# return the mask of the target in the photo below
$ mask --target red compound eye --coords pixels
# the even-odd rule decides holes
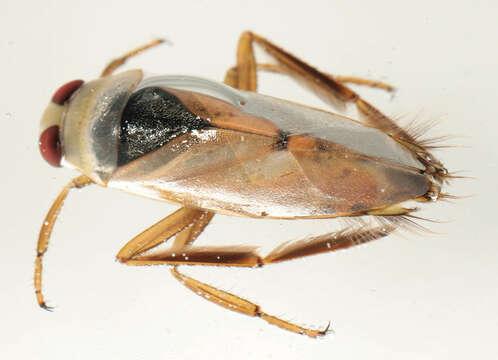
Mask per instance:
[[[40,137],[39,142],[39,146],[41,154],[46,161],[51,165],[56,167],[60,167],[61,160],[62,156],[62,151],[59,136],[59,126],[55,125],[50,127],[43,131]]]
[[[72,81],[67,83],[60,87],[55,93],[52,98],[53,102],[59,105],[63,105],[66,100],[68,100],[71,95],[83,84],[83,80],[74,80]]]

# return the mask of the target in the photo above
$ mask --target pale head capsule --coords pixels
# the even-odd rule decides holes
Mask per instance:
[[[117,167],[117,148],[119,133],[119,119],[122,111],[130,95],[137,85],[143,78],[142,70],[132,70],[120,74],[109,76],[86,82],[75,80],[63,85],[53,96],[41,120],[40,129],[40,150],[45,160],[53,166],[59,166],[63,163],[80,171],[97,184],[106,185],[109,176]]]
[[[83,80],[73,80],[60,87],[54,94],[42,118],[40,125],[40,129],[39,146],[40,152],[43,157],[50,165],[58,167],[61,166],[62,152],[60,136],[60,127],[65,104],[76,91],[80,88],[83,83]]]

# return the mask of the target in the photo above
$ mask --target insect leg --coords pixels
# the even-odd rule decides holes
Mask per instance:
[[[296,241],[290,241],[283,243],[270,252],[263,260],[263,264],[268,264],[280,262],[302,257],[344,249],[379,239],[388,235],[394,231],[397,227],[390,225],[369,228],[351,230],[346,229],[341,231],[303,239]]]
[[[326,252],[334,251],[361,244],[389,235],[396,228],[390,225],[386,225],[381,227],[369,228],[361,230],[342,231],[334,233],[282,244],[276,248],[262,259],[256,252],[256,248],[227,246],[223,247],[189,247],[176,251],[169,250],[150,255],[138,256],[127,262],[128,265],[152,265],[167,264],[234,266],[262,266]],[[325,334],[327,330],[316,330],[304,328],[274,316],[264,313],[259,306],[235,295],[219,289],[179,273],[175,267],[171,270],[173,275],[186,286],[197,294],[202,296],[208,300],[231,310],[251,316],[259,317],[270,323],[290,331],[315,337]]]
[[[214,213],[205,211],[202,215],[195,220],[191,225],[184,229],[176,235],[172,245],[170,249],[180,249],[190,245],[203,231],[204,229],[210,222],[214,216]]]
[[[256,63],[252,43],[252,33],[246,32],[240,36],[237,52],[237,65],[229,69],[226,74],[224,82],[228,85],[241,90],[257,91],[257,75],[256,70],[260,70],[291,75],[293,74],[286,72],[286,68],[278,64],[270,64]],[[349,83],[383,89],[391,92],[395,90],[391,85],[382,82],[354,77],[338,76],[334,76],[326,74],[329,77],[340,83]]]
[[[389,92],[394,92],[395,90],[396,89],[392,86],[386,83],[380,81],[361,78],[350,76],[342,76],[336,75],[332,77],[337,81],[343,84],[348,83],[375,88],[382,89]],[[333,75],[328,75],[331,76]]]
[[[291,75],[285,71],[284,67],[278,64],[256,64],[254,52],[252,44],[253,40],[253,34],[249,32],[244,32],[241,36],[239,40],[237,52],[237,65],[229,69],[226,74],[224,82],[228,85],[241,90],[257,91],[257,74],[256,70],[260,70]],[[395,91],[391,85],[378,81],[363,79],[355,77],[349,77],[333,76],[328,74],[326,75],[341,83],[350,83],[383,89],[387,91]]]
[[[348,103],[355,104],[365,121],[371,125],[387,133],[395,135],[399,138],[414,144],[416,140],[412,137],[392,120],[364,100],[352,90],[335,79],[334,77],[322,72],[274,44],[256,34],[249,32],[245,32],[242,36],[261,46],[265,52],[275,60],[280,68],[280,72],[283,72],[314,92],[323,100],[339,110],[344,110]]]
[[[237,296],[204,283],[182,274],[177,271],[177,265],[206,265],[254,267],[337,250],[365,243],[385,236],[394,231],[395,227],[390,225],[381,227],[339,232],[282,244],[262,259],[257,253],[255,247],[235,247],[231,246],[219,247],[210,246],[202,247],[185,247],[181,249],[171,249],[153,254],[134,257],[124,262],[128,265],[158,265],[162,264],[175,265],[171,271],[176,278],[192,291],[208,300],[231,310],[255,317],[259,317],[270,323],[290,331],[312,337],[324,335],[327,331],[329,326],[324,330],[316,330],[305,328],[266,313],[261,310],[260,306]],[[158,242],[152,240],[147,243],[151,245]]]
[[[259,255],[256,247],[250,246],[189,246],[179,249],[167,249],[150,254],[140,255],[141,251],[126,260],[126,264],[138,266],[145,265],[201,265],[255,267],[259,267],[269,264],[317,254],[339,250],[358,245],[381,238],[388,235],[395,230],[396,226],[387,224],[377,227],[367,227],[359,229],[341,231],[295,241],[286,242],[277,247],[264,258]],[[157,245],[160,241],[152,240],[148,243]],[[153,247],[148,245],[147,249]]]
[[[257,74],[256,63],[252,43],[252,33],[248,32],[244,32],[240,36],[237,49],[237,65],[228,70],[225,79],[225,83],[230,86],[242,90],[253,91],[257,91]]]
[[[130,58],[135,56],[148,49],[156,46],[166,41],[160,38],[152,41],[148,43],[138,47],[111,61],[105,68],[102,72],[100,76],[103,77],[111,74],[118,68],[122,65]]]
[[[71,189],[84,187],[93,183],[87,176],[83,175],[74,179],[68,184],[65,186],[56,199],[49,210],[45,218],[40,231],[37,246],[37,254],[35,262],[34,280],[35,292],[39,306],[50,311],[51,308],[46,305],[42,291],[42,270],[43,268],[42,263],[44,255],[48,249],[49,239],[58,216],[64,203],[64,201]]]
[[[173,276],[192,291],[208,300],[233,311],[255,317],[259,317],[269,323],[289,331],[306,335],[313,338],[327,334],[329,326],[322,330],[316,330],[302,327],[266,313],[261,310],[260,306],[247,300],[230,293],[201,282],[178,272],[176,265],[171,270]]]
[[[386,83],[379,81],[349,76],[340,76],[336,75],[326,74],[328,76],[338,82],[343,84],[348,83],[352,83],[358,85],[381,89],[390,92],[396,91],[394,87]],[[289,75],[289,74],[285,72],[285,68],[277,64],[265,63],[257,63],[257,70],[264,71]]]
[[[120,262],[131,265],[134,258],[147,251],[163,243],[167,240],[176,235],[175,241],[173,242],[172,249],[181,248],[195,240],[209,223],[214,215],[213,213],[206,211],[186,208],[184,207],[176,211],[147,229],[128,242],[118,253],[116,257]]]
[[[238,76],[237,67],[235,66],[228,69],[225,75],[224,82],[225,84],[230,86],[234,88],[237,88],[238,84]]]
[[[175,242],[169,252],[177,250],[185,250],[187,245],[192,243],[207,225],[214,214],[202,211],[183,208],[154,225],[128,243],[118,254],[118,259],[128,265],[152,265],[158,263],[150,260],[143,260],[137,255],[151,249],[176,234]],[[261,318],[270,323],[290,331],[314,337],[326,334],[328,327],[323,330],[316,330],[304,328],[261,311],[259,306],[237,296],[198,281],[190,277],[180,274],[175,266],[171,271],[174,277],[190,289],[207,299],[234,311]],[[241,257],[237,258],[237,254],[244,256],[245,252],[253,255],[253,251],[235,251],[232,246],[226,257],[219,247],[211,255],[212,257],[230,259],[241,261]],[[183,258],[179,252],[178,257],[187,260],[190,258],[183,253]],[[252,259],[260,259],[255,254]],[[166,263],[172,264],[174,260]],[[194,253],[189,255],[195,257]],[[207,252],[201,254],[205,256]],[[253,265],[258,265],[256,261]]]

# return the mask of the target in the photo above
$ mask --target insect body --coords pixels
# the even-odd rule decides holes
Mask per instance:
[[[233,310],[263,319],[282,328],[313,337],[322,335],[327,331],[304,328],[265,313],[258,305],[181,274],[176,265],[259,266],[348,247],[383,237],[395,230],[400,219],[414,210],[403,206],[408,200],[427,201],[439,199],[441,186],[448,174],[445,168],[412,136],[343,84],[349,82],[387,88],[385,84],[354,78],[340,78],[322,73],[259,36],[246,31],[240,38],[237,65],[228,71],[223,84],[195,77],[146,75],[139,69],[113,75],[114,70],[132,56],[160,42],[156,41],[129,53],[111,63],[99,79],[88,82],[77,80],[64,85],[56,92],[41,121],[40,150],[50,165],[71,165],[83,174],[65,187],[48,213],[40,234],[35,273],[35,284],[39,305],[46,307],[41,291],[41,267],[51,231],[69,189],[94,183],[155,199],[172,201],[181,205],[180,209],[140,234],[123,247],[116,257],[127,265],[173,264],[172,272],[184,285],[212,301]],[[254,247],[199,247],[192,244],[212,218],[214,213],[284,219],[350,217],[370,215],[392,220],[380,224],[283,244],[263,258]],[[364,122],[358,122],[343,116],[255,93],[257,68],[289,75],[312,90],[329,103],[342,110],[348,103],[355,104]],[[275,64],[256,64],[252,44],[257,43],[275,60]],[[147,252],[168,239],[174,239],[167,250]]]

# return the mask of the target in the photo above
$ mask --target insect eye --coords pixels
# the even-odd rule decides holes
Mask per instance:
[[[62,153],[59,135],[59,125],[54,125],[44,130],[41,134],[39,140],[39,146],[41,154],[46,161],[51,165],[56,167],[60,167]]]
[[[59,105],[63,105],[65,101],[67,101],[74,92],[83,84],[83,80],[74,80],[72,81],[67,83],[61,86],[55,93],[52,98],[52,102],[53,102]]]

